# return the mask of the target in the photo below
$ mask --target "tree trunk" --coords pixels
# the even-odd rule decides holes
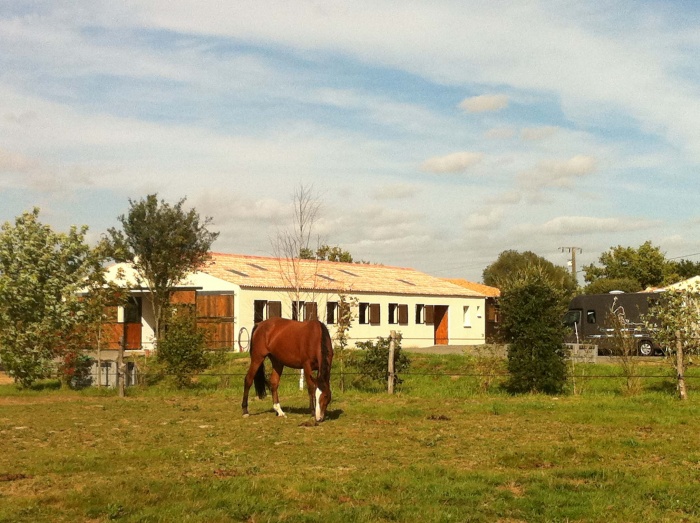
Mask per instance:
[[[677,384],[680,400],[687,400],[687,390],[685,380],[685,367],[683,349],[683,345],[680,331],[676,331],[676,360],[677,380]]]

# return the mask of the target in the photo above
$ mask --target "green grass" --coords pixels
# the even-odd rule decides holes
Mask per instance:
[[[276,418],[269,399],[251,401],[249,419],[240,417],[240,375],[247,361],[236,357],[217,369],[216,374],[232,374],[229,388],[222,385],[223,376],[206,377],[193,390],[175,391],[162,386],[129,390],[128,398],[120,399],[111,391],[62,391],[45,384],[41,390],[19,391],[10,386],[0,387],[0,522],[109,521],[137,522],[312,521],[500,521],[504,522],[573,521],[700,521],[700,392],[698,379],[691,380],[691,399],[683,404],[674,398],[672,381],[657,378],[645,380],[642,395],[625,396],[617,367],[602,364],[586,368],[592,378],[583,394],[552,397],[538,395],[508,396],[494,383],[486,394],[473,374],[473,362],[462,357],[425,357],[413,355],[414,364],[399,393],[393,396],[350,387],[343,394],[336,387],[328,421],[316,426],[309,421],[307,393],[299,391],[295,372],[283,377],[280,393],[288,418]],[[660,374],[665,368],[648,366],[647,374]]]

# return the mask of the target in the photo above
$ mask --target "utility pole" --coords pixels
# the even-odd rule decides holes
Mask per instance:
[[[571,254],[571,268],[572,274],[575,280],[577,280],[576,257],[576,253],[582,253],[582,249],[574,246],[570,247],[560,247],[560,252],[567,252]]]

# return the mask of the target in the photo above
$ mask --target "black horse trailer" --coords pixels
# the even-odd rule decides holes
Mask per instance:
[[[570,303],[569,308],[564,317],[564,323],[570,330],[567,336],[567,341],[573,343],[590,343],[599,345],[599,354],[609,350],[609,342],[612,337],[613,328],[609,323],[609,316],[613,310],[618,314],[623,311],[627,322],[627,329],[637,341],[638,354],[644,356],[650,356],[663,351],[654,343],[644,324],[644,318],[648,315],[650,304],[657,296],[653,293],[631,293],[614,292],[607,294],[583,295],[575,297]]]

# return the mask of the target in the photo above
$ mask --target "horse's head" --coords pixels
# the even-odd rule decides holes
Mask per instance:
[[[322,422],[325,418],[327,406],[330,404],[332,395],[331,393],[330,386],[328,383],[322,391],[321,387],[316,389],[316,397],[315,418],[317,422]]]

